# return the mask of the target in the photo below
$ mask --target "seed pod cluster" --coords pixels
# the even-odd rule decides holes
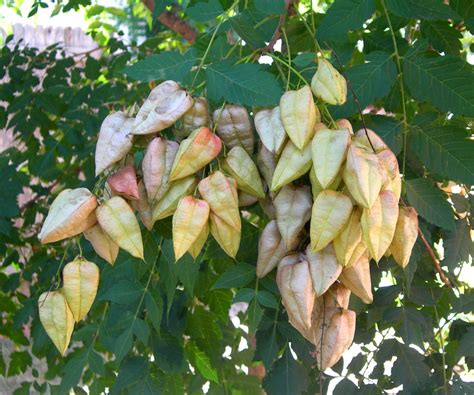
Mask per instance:
[[[321,58],[311,85],[284,93],[277,107],[260,109],[253,114],[240,105],[229,104],[214,110],[211,122],[209,105],[204,97],[193,98],[174,81],[165,81],[154,88],[134,118],[121,113],[111,114],[105,119],[100,131],[96,152],[96,173],[108,176],[102,195],[96,196],[84,188],[63,191],[53,203],[40,235],[43,243],[58,241],[83,232],[99,256],[113,265],[120,248],[139,259],[144,257],[143,241],[136,213],[145,227],[152,231],[155,222],[172,216],[172,234],[175,260],[188,253],[195,259],[202,253],[210,234],[229,257],[236,258],[241,242],[241,208],[258,203],[270,219],[261,234],[256,265],[257,277],[264,277],[277,267],[276,280],[291,324],[316,347],[315,355],[321,370],[334,365],[351,345],[355,329],[355,313],[347,309],[351,292],[367,304],[373,300],[370,273],[370,260],[379,261],[382,256],[391,254],[401,267],[407,266],[417,235],[417,214],[412,207],[399,207],[401,180],[396,157],[374,131],[362,129],[354,133],[348,120],[338,120],[330,126],[323,124],[313,96],[328,104],[343,104],[347,98],[345,80],[329,62]],[[63,291],[42,297],[44,327],[61,327],[61,336],[48,332],[62,353],[67,346],[72,329],[69,318],[82,319],[92,304],[98,284],[92,278],[93,270],[82,261],[77,261],[74,270],[65,271]],[[135,148],[143,151],[143,156],[135,155],[136,164],[130,154]],[[79,301],[74,290],[87,290]]]

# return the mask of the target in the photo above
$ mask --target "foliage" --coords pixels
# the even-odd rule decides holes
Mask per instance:
[[[269,395],[325,392],[332,378],[315,368],[311,345],[289,325],[272,273],[258,282],[254,273],[259,233],[267,219],[258,205],[251,206],[243,222],[242,245],[235,261],[228,259],[215,242],[210,242],[196,263],[187,255],[174,264],[169,220],[158,221],[152,233],[144,230],[145,263],[122,251],[113,268],[95,255],[89,243],[80,238],[43,247],[36,238],[42,219],[57,193],[67,187],[101,188],[104,180],[94,180],[93,152],[100,123],[111,110],[125,109],[142,100],[156,81],[173,78],[195,95],[207,95],[214,110],[226,101],[248,106],[277,105],[283,90],[307,84],[316,70],[315,53],[321,50],[348,79],[358,101],[350,93],[343,107],[329,106],[322,118],[346,117],[360,127],[359,105],[373,110],[363,118],[368,126],[376,130],[396,153],[404,179],[403,198],[419,212],[421,228],[431,245],[444,245],[443,265],[455,288],[442,284],[420,239],[408,266],[404,271],[390,257],[371,267],[375,302],[367,306],[353,295],[350,308],[358,313],[355,343],[361,346],[359,355],[334,367],[332,376],[344,378],[336,384],[335,393],[381,393],[402,385],[404,393],[472,393],[474,388],[462,378],[474,366],[472,353],[474,294],[461,275],[472,258],[472,196],[470,192],[474,177],[472,129],[474,110],[474,73],[466,58],[474,18],[469,1],[380,1],[337,0],[323,3],[324,14],[309,9],[309,1],[302,1],[285,17],[281,51],[268,52],[272,64],[257,62],[286,11],[284,1],[194,0],[180,4],[180,15],[200,31],[195,44],[184,43],[180,37],[159,27],[139,46],[103,36],[103,55],[98,61],[91,56],[71,57],[55,45],[41,52],[34,49],[3,46],[0,61],[0,101],[0,127],[14,131],[16,142],[0,156],[0,265],[1,335],[12,340],[18,349],[7,359],[0,356],[0,374],[11,377],[33,367],[31,382],[25,382],[17,392],[63,393],[86,384],[93,395],[109,389],[109,393],[201,393],[205,383],[209,393],[258,394],[262,385]],[[83,255],[100,266],[101,276],[98,296],[87,318],[76,326],[70,352],[62,359],[45,333],[38,319],[37,298],[43,291],[60,286],[60,268],[82,251]],[[240,326],[230,320],[228,312],[232,302],[248,302],[248,311],[238,313]],[[267,374],[262,383],[246,370],[264,365]],[[47,371],[38,375],[32,356],[47,361]],[[63,12],[89,3],[73,1],[64,4]],[[19,206],[17,196],[26,192],[27,200]],[[383,365],[386,361],[393,361],[388,375]],[[249,347],[240,347],[243,338]]]

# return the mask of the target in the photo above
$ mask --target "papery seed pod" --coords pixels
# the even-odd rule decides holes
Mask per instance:
[[[317,71],[314,75],[311,82],[311,88],[314,95],[326,103],[334,105],[341,105],[346,102],[347,92],[347,84],[345,78],[334,68],[330,62],[319,56],[318,61],[318,66]]]
[[[259,148],[257,156],[257,165],[258,169],[262,175],[266,184],[268,188],[266,190],[270,189],[272,181],[273,175],[275,171],[277,163],[277,159],[275,154],[271,152],[262,144]]]
[[[40,295],[38,302],[40,320],[46,332],[62,356],[65,354],[71,338],[75,323],[73,315],[61,290],[49,291]]]
[[[237,191],[237,185],[234,179],[226,177],[221,171],[216,171],[209,176],[201,180],[198,185],[198,189],[202,197],[209,205],[213,213],[221,218],[225,222],[239,231],[241,230],[241,224]]]
[[[348,147],[350,143],[350,134],[348,129],[340,129],[336,130],[324,129],[320,129],[316,133],[312,141],[312,153],[313,169],[321,186],[325,189],[331,185],[337,177],[340,171],[341,167],[345,160]]]
[[[143,135],[158,132],[170,126],[183,116],[193,105],[193,100],[187,92],[183,90],[173,81],[166,81],[153,89],[145,102],[138,112],[133,127],[132,133],[136,135]]]
[[[340,120],[336,120],[336,124],[339,129],[348,129],[351,135],[353,135],[354,134],[352,124],[346,119],[338,119]]]
[[[314,202],[312,210],[310,233],[311,241],[311,246],[314,252],[320,251],[336,238],[344,228],[350,216],[353,207],[350,199],[342,193],[329,190],[325,190],[319,194]]]
[[[351,292],[345,285],[338,281],[333,284],[329,289],[329,292],[324,293],[324,306],[328,308],[332,308],[347,309],[349,305],[350,300]],[[321,298],[317,299],[320,303]]]
[[[310,170],[309,175],[313,199],[314,201],[317,197],[324,189],[319,182],[317,178],[314,169],[314,165]],[[342,180],[342,171],[340,171],[332,183],[326,188],[325,189],[333,190],[337,190]]]
[[[354,252],[360,243],[362,237],[361,216],[363,211],[359,208],[354,208],[346,225],[340,234],[335,238],[333,243],[338,262],[343,266],[347,266]]]
[[[115,196],[105,202],[96,209],[96,213],[98,221],[101,227],[110,238],[121,248],[128,252],[133,256],[138,258],[143,259],[143,244],[139,225],[132,209],[124,199],[118,196]]]
[[[339,276],[339,280],[366,304],[369,304],[373,302],[373,297],[371,285],[370,266],[368,252],[366,252],[361,258],[350,267],[345,267]]]
[[[216,241],[220,246],[230,257],[235,258],[239,249],[241,237],[241,232],[229,225],[221,219],[218,216],[211,212],[210,215],[210,232]]]
[[[371,153],[378,153],[383,150],[389,149],[389,148],[382,139],[379,135],[370,129],[361,129],[356,132],[353,140],[353,144]]]
[[[239,207],[245,207],[250,206],[258,202],[259,201],[257,197],[254,196],[242,191],[238,191],[238,201]]]
[[[313,286],[316,296],[319,297],[324,294],[337,279],[342,271],[342,266],[338,263],[333,245],[331,243],[322,250],[317,252],[313,252],[310,245],[306,249],[306,254],[309,265]]]
[[[358,204],[366,208],[371,208],[378,196],[382,186],[382,176],[378,159],[375,154],[368,153],[352,144],[348,150],[346,163],[343,174],[343,179],[351,195]]]
[[[387,177],[382,186],[382,190],[390,190],[396,195],[397,199],[400,199],[401,191],[401,179],[398,162],[396,157],[391,150],[383,150],[377,153],[377,157],[387,175]]]
[[[259,199],[259,203],[263,211],[267,216],[270,219],[276,219],[276,210],[272,199],[268,193],[264,199]]]
[[[403,268],[405,268],[409,262],[413,247],[418,237],[418,218],[416,210],[411,207],[400,207],[399,211],[399,215],[393,240],[390,249],[394,259]]]
[[[190,136],[181,143],[174,161],[169,179],[172,181],[194,174],[205,166],[218,156],[222,147],[222,143],[219,137],[212,133],[210,129],[203,127],[192,132]]]
[[[315,296],[310,273],[308,263],[304,255],[298,253],[294,253],[287,256],[278,264],[277,279],[277,284],[282,298],[282,302],[286,309],[291,323],[295,328],[303,332],[311,329],[311,316],[315,300]]]
[[[143,158],[142,165],[143,179],[148,198],[150,202],[157,201],[163,197],[169,187],[169,178],[172,166],[177,153],[179,146],[176,142],[167,140],[160,137],[156,137],[148,145]]]
[[[193,258],[194,259],[196,259],[199,255],[202,249],[208,238],[209,234],[209,222],[206,222],[206,223],[202,229],[198,236],[191,246],[188,251]]]
[[[219,136],[227,147],[231,148],[238,147],[242,147],[247,153],[251,155],[254,149],[254,133],[252,124],[248,113],[245,107],[230,104],[221,109],[215,110],[213,114],[213,120],[216,125],[216,131]]]
[[[364,241],[366,242],[371,257],[377,262],[381,259],[393,240],[399,212],[398,205],[398,200],[394,193],[390,191],[382,191],[371,208],[372,209],[364,209],[361,218],[361,223]]]
[[[312,200],[309,186],[297,186],[290,184],[282,188],[274,199],[274,204],[276,212],[276,217],[280,234],[288,249],[293,245],[299,234],[311,216]]]
[[[132,165],[127,165],[119,170],[107,179],[107,182],[109,185],[113,194],[118,195],[130,200],[138,200],[139,198],[137,179],[135,169]]]
[[[303,150],[299,150],[293,143],[292,141],[288,141],[285,146],[279,159],[273,175],[271,186],[271,191],[276,191],[282,187],[297,179],[309,171],[312,165],[311,150],[311,145],[307,145]]]
[[[191,196],[185,196],[180,200],[173,216],[172,227],[174,253],[176,261],[177,261],[185,254],[200,235],[208,222],[210,210],[209,204],[204,200],[198,199]]]
[[[356,323],[356,312],[349,310],[334,309],[331,311],[327,311],[325,316],[330,317],[330,320],[323,320],[322,324],[324,329],[320,331],[316,334],[318,340],[316,345],[315,356],[319,369],[323,371],[335,365],[342,356],[344,352],[348,350],[354,339]]]
[[[124,158],[132,148],[132,139],[131,130],[135,119],[129,118],[122,112],[117,112],[109,115],[105,118],[101,126],[96,146],[95,157],[95,175],[97,176],[110,166]]]
[[[257,112],[254,117],[255,127],[264,147],[273,154],[279,154],[283,148],[286,138],[286,132],[280,116],[280,107],[278,106],[271,109],[267,109]]]
[[[345,266],[347,268],[351,267],[357,262],[366,254],[368,254],[368,250],[367,246],[365,242],[362,238],[355,248],[349,260]]]
[[[272,271],[284,257],[289,250],[281,237],[276,220],[271,220],[265,227],[262,232],[259,240],[256,270],[257,277],[262,278]],[[297,247],[294,244],[292,248]],[[297,242],[299,242],[298,238]]]
[[[85,230],[93,226],[97,221],[95,217],[94,212],[97,206],[97,199],[87,188],[78,188],[76,189],[66,189],[59,193],[51,205],[47,216],[38,237],[42,244],[54,242],[80,234]]]
[[[164,196],[156,203],[152,209],[153,214],[152,216],[153,222],[163,219],[172,215],[176,209],[178,203],[181,198],[193,192],[197,185],[197,178],[193,176],[189,176],[170,183],[170,187]]]
[[[183,115],[181,128],[175,130],[175,136],[181,140],[189,135],[193,131],[201,127],[209,127],[210,123],[209,107],[207,101],[205,97],[198,97],[194,99],[193,106]]]
[[[237,181],[238,188],[243,191],[260,198],[264,198],[265,194],[263,188],[262,181],[258,172],[256,165],[246,151],[242,147],[236,146],[229,151],[223,166],[226,171]]]
[[[148,200],[147,191],[146,193],[145,186],[143,180],[140,180],[138,184],[139,197],[139,201],[132,201],[131,203],[133,208],[138,212],[140,219],[145,227],[150,231],[152,230],[155,222],[153,219],[153,209]]]
[[[119,250],[119,246],[110,239],[107,235],[102,229],[98,223],[92,227],[83,232],[86,239],[90,242],[95,252],[102,258],[110,264],[113,265],[118,255]]]
[[[99,282],[99,268],[95,263],[88,261],[81,257],[76,257],[74,260],[65,265],[62,275],[63,277],[63,293],[76,322],[81,321],[88,313],[93,303],[96,296]]]
[[[280,100],[280,116],[286,132],[297,149],[303,150],[307,146],[313,136],[315,123],[320,121],[320,115],[318,110],[314,103],[312,94],[309,86],[305,86],[299,90],[288,91],[284,93]]]

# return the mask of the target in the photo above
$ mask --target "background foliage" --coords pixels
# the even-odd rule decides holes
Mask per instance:
[[[262,386],[268,394],[310,394],[327,389],[333,377],[339,377],[334,393],[382,393],[398,387],[405,393],[473,394],[472,371],[474,365],[473,282],[463,273],[472,273],[472,217],[474,172],[472,128],[474,113],[474,72],[467,62],[474,26],[474,8],[469,0],[394,0],[343,0],[311,2],[274,0],[232,1],[227,0],[155,1],[150,12],[141,4],[129,2],[133,14],[123,10],[112,11],[86,0],[70,0],[50,8],[55,14],[85,6],[91,20],[90,30],[103,49],[99,61],[86,54],[72,58],[55,45],[40,53],[36,49],[3,46],[0,59],[0,128],[14,130],[16,143],[0,156],[0,283],[1,335],[14,342],[16,349],[7,359],[0,356],[0,376],[13,376],[31,370],[31,381],[23,383],[15,393],[65,393],[72,388],[79,394],[86,385],[91,393],[156,394],[201,393],[203,387],[211,394],[260,394]],[[151,234],[144,229],[146,264],[122,252],[113,268],[96,256],[88,242],[81,238],[42,247],[37,239],[40,223],[56,194],[65,188],[96,187],[93,168],[94,145],[101,122],[109,112],[141,104],[153,84],[164,79],[175,79],[195,95],[206,95],[215,109],[225,102],[240,103],[248,107],[276,105],[283,91],[308,82],[316,70],[315,53],[320,50],[345,74],[358,101],[350,93],[343,107],[328,107],[323,117],[347,118],[358,127],[362,122],[357,108],[366,109],[365,122],[385,139],[398,158],[404,177],[403,198],[419,212],[422,231],[436,250],[453,288],[444,285],[422,243],[418,240],[410,263],[404,271],[390,258],[372,265],[374,304],[366,305],[353,295],[350,308],[358,312],[354,357],[338,363],[330,372],[317,372],[309,343],[292,328],[280,303],[273,273],[257,283],[255,269],[258,234],[267,220],[258,205],[251,207],[244,223],[242,246],[235,262],[224,255],[215,242],[211,242],[196,263],[187,255],[174,265],[169,220],[159,221]],[[61,358],[38,321],[37,300],[40,293],[60,285],[60,268],[79,253],[80,245],[86,258],[98,263],[102,269],[98,297],[86,320],[77,325],[67,357]],[[157,21],[157,17],[170,8],[198,34],[192,45]],[[239,320],[230,320],[228,310],[236,302],[249,303],[245,312],[232,308]],[[281,51],[266,47],[281,26]],[[125,43],[115,32],[127,25],[132,41]],[[18,195],[27,191],[30,200],[19,206]],[[266,374],[261,384],[255,373],[264,365]],[[39,371],[36,358],[47,362],[47,371]],[[110,13],[111,23],[98,16]],[[33,8],[49,6],[38,0]],[[134,39],[148,35],[138,46]]]

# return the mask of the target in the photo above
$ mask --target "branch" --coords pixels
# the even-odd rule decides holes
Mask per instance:
[[[276,43],[281,36],[281,28],[284,26],[286,19],[287,14],[290,14],[295,11],[292,11],[292,7],[294,7],[295,0],[285,0],[286,12],[280,16],[278,24],[272,37],[269,43],[269,44],[264,47],[259,49],[259,51],[263,54],[267,52],[272,51]]]
[[[164,25],[181,36],[190,43],[194,43],[197,37],[197,31],[180,17],[175,10],[170,11],[166,11],[158,16],[158,20]],[[154,0],[142,0],[146,7],[153,13],[154,7]]]

